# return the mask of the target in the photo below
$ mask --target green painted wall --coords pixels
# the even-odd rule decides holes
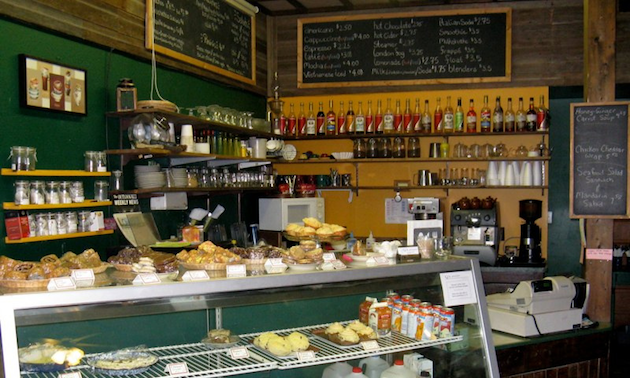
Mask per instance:
[[[138,88],[138,100],[150,99],[151,69],[150,62],[138,60],[109,49],[95,46],[0,18],[0,33],[3,39],[0,54],[0,87],[5,95],[4,101],[0,101],[0,156],[4,162],[1,167],[10,167],[9,156],[10,146],[18,145],[36,147],[39,159],[37,167],[41,169],[83,169],[83,151],[118,147],[118,121],[105,118],[105,112],[115,110],[115,88],[120,78],[127,77],[132,78]],[[18,54],[25,54],[87,70],[87,87],[88,115],[84,117],[20,108],[19,103]],[[164,98],[184,108],[200,105],[216,104],[237,109],[254,111],[256,117],[264,117],[266,106],[264,97],[216,83],[180,72],[160,68],[157,75],[160,92]],[[2,242],[0,253],[17,259],[36,260],[49,253],[59,254],[71,250],[78,253],[87,248],[93,248],[103,255],[108,247],[126,242],[114,235],[37,243],[6,245]],[[0,177],[1,201],[8,202],[13,200],[13,183],[16,179],[9,177]],[[232,198],[222,198],[222,204],[228,208],[224,222],[234,222],[227,214],[235,214],[236,201]],[[86,197],[92,198],[93,179],[84,180]],[[172,219],[172,214],[155,214],[159,224],[165,224],[164,218]],[[0,235],[6,236],[3,215],[0,224]],[[175,231],[164,227],[163,237],[169,237]]]

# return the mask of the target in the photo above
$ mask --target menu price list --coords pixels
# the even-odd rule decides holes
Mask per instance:
[[[508,12],[470,15],[447,15],[441,16],[369,19],[327,22],[308,22],[302,19],[302,79],[304,83],[398,80],[412,80],[506,76],[507,32]]]
[[[252,78],[252,54],[251,50],[252,34],[252,21],[249,16],[219,0],[197,0],[193,1],[177,0],[155,0],[154,35],[156,44],[230,72],[248,78]]]
[[[627,206],[628,124],[628,105],[618,105],[578,106],[574,107],[573,112],[574,132],[573,155],[574,166],[573,171],[573,206],[575,215],[625,215]]]

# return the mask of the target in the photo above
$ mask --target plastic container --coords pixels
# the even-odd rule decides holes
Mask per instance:
[[[352,373],[352,366],[345,362],[337,362],[333,364],[326,367],[323,372],[322,378],[343,378],[347,376]]]
[[[370,378],[380,378],[383,371],[389,368],[390,366],[387,362],[378,356],[371,356],[361,360],[359,363],[359,367],[363,369],[366,376]]]
[[[402,360],[395,360],[394,365],[383,371],[381,375],[382,378],[416,378],[416,374],[411,370],[406,368]]]
[[[372,232],[371,230],[368,238],[366,238],[366,244],[365,242],[366,247],[366,251],[371,252],[373,251],[373,248],[375,243],[375,239]]]
[[[367,376],[362,373],[362,369],[359,367],[354,367],[351,373],[343,377],[344,378],[368,378]]]

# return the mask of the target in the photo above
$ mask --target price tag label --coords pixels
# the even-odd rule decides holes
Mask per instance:
[[[60,374],[59,373],[58,378],[82,378],[82,374],[79,372],[72,372],[70,373],[66,373]]]
[[[181,279],[185,282],[198,281],[200,281],[209,280],[210,278],[208,274],[205,270],[191,270],[186,272],[185,272]]]
[[[333,253],[324,253],[322,257],[323,257],[324,262],[330,262],[335,261],[337,260],[335,254]]]
[[[226,269],[228,278],[245,277],[246,277],[246,265],[244,264],[240,264],[236,265],[227,265]]]
[[[94,271],[91,269],[76,269],[72,271],[71,276],[74,280],[77,287],[84,287],[93,286],[95,279]]]
[[[346,269],[347,267],[342,261],[338,260],[335,260],[330,263],[333,265],[334,269]]]
[[[374,351],[380,349],[380,347],[377,342],[376,340],[368,340],[370,341],[365,341],[361,342],[362,346],[363,347],[365,351]]]
[[[310,350],[305,350],[307,351],[300,351],[296,353],[297,355],[297,359],[300,361],[310,361],[315,359],[315,355],[314,351]]]
[[[397,252],[399,255],[406,256],[415,255],[419,255],[419,250],[417,246],[408,246],[406,247],[398,247]]]
[[[231,358],[235,360],[249,358],[250,356],[248,348],[241,346],[239,347],[234,347],[229,349],[229,353]]]
[[[161,281],[159,277],[156,273],[141,273],[137,275],[133,281],[134,286],[135,285],[140,285],[157,284],[161,283]]]
[[[69,290],[76,289],[76,285],[72,277],[58,277],[56,278],[52,278],[49,282],[47,287],[48,291]]]
[[[165,372],[166,372],[171,376],[179,376],[189,374],[189,370],[187,366],[186,362],[179,362],[175,363],[171,363],[167,365],[166,366]]]

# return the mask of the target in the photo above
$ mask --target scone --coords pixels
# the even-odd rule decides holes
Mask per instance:
[[[360,340],[359,336],[356,332],[349,328],[345,328],[342,332],[338,334],[338,336],[341,342],[345,343],[354,344],[359,342]]]
[[[336,322],[330,325],[329,325],[325,331],[326,334],[330,335],[334,334],[338,334],[344,331],[344,327],[340,323]]]
[[[347,230],[345,227],[338,225],[331,225],[331,228],[333,232],[333,235],[342,237],[347,235]]]
[[[272,332],[266,332],[256,337],[253,342],[257,346],[261,348],[266,349],[270,341],[277,338],[281,338],[281,336],[279,336]]]
[[[316,229],[312,227],[306,226],[307,227],[303,227],[300,231],[299,236],[314,236],[316,233]]]
[[[355,321],[354,321],[348,325],[348,329],[349,328],[358,333],[365,328],[367,328],[368,327],[356,319]]]
[[[357,332],[361,340],[365,341],[375,339],[379,338],[378,337],[378,336],[371,327],[369,327],[365,326],[364,328],[358,331]]]
[[[277,336],[276,338],[272,338],[268,343],[266,349],[273,354],[277,356],[285,356],[289,355],[292,351],[291,343],[283,337]]]
[[[286,226],[285,231],[286,233],[290,235],[295,236],[297,235],[297,231],[301,226],[295,223],[290,223]]]
[[[316,235],[320,236],[321,237],[327,238],[333,235],[333,231],[332,228],[326,227],[321,227],[316,230]]]
[[[287,341],[291,344],[291,350],[294,352],[303,351],[307,350],[310,344],[307,337],[302,334],[298,332],[294,332],[286,337]]]
[[[305,226],[314,228],[315,229],[322,227],[322,223],[317,219],[313,217],[306,217],[308,218],[303,218],[302,221],[303,221]]]

